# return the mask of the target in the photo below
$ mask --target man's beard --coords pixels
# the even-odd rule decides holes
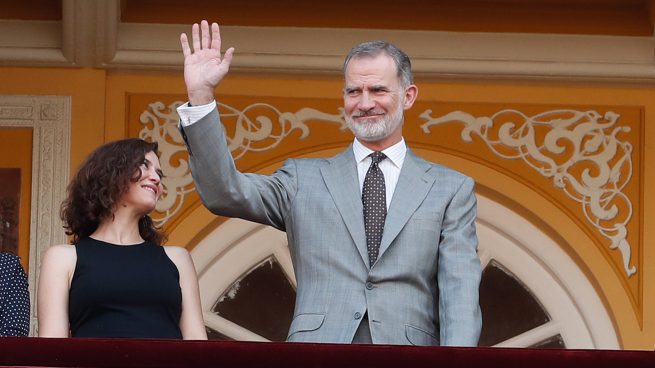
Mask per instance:
[[[399,101],[395,111],[391,115],[387,114],[380,118],[370,121],[364,121],[359,123],[355,121],[353,116],[345,116],[346,124],[358,140],[372,142],[379,141],[390,136],[403,122],[403,108],[402,101]],[[365,116],[368,114],[355,114],[354,117]]]

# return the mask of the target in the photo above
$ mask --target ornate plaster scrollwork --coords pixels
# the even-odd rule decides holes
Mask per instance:
[[[306,122],[311,120],[337,124],[340,130],[347,129],[341,110],[338,114],[328,114],[312,108],[302,108],[296,112],[282,112],[272,105],[261,103],[252,104],[241,110],[225,104],[217,103],[223,124],[235,124],[234,135],[228,138],[228,146],[236,161],[249,152],[260,152],[273,149],[296,129],[301,132],[300,139],[308,137],[310,129]],[[158,142],[161,153],[160,163],[165,176],[162,181],[164,192],[156,207],[153,219],[157,225],[162,225],[174,216],[182,208],[185,196],[195,190],[187,158],[182,153],[186,151],[182,137],[177,127],[179,118],[175,109],[184,102],[176,101],[167,106],[161,102],[154,102],[149,105],[149,109],[142,112],[139,120],[144,126],[139,133],[140,138]]]
[[[280,111],[272,105],[261,103],[256,103],[248,106],[241,111],[225,104],[219,104],[219,109],[223,123],[228,124],[235,120],[236,126],[234,137],[228,137],[229,148],[236,160],[242,157],[249,152],[261,152],[276,148],[293,130],[299,130],[301,134],[300,139],[308,137],[310,128],[305,121],[314,120],[338,124],[340,130],[348,129],[341,114],[327,114],[312,108],[302,108],[294,113]]]
[[[627,224],[631,221],[633,208],[630,198],[623,192],[632,177],[632,144],[617,138],[618,133],[631,131],[629,127],[616,124],[620,116],[616,113],[609,111],[602,115],[595,111],[581,111],[566,109],[548,111],[532,116],[513,109],[502,110],[490,116],[477,117],[462,111],[454,111],[440,117],[432,117],[432,111],[428,109],[419,116],[426,121],[421,127],[427,135],[431,128],[438,125],[456,122],[464,123],[465,127],[461,132],[462,141],[471,142],[474,134],[481,138],[494,154],[504,159],[520,159],[543,176],[548,178],[570,198],[578,203],[588,222],[594,226],[600,234],[609,240],[611,249],[617,249],[621,252],[624,270],[628,277],[636,273],[636,266],[630,265],[631,247],[627,239]]]

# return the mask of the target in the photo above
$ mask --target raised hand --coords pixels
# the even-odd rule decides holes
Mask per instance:
[[[211,23],[211,34],[209,25],[207,21],[203,20],[199,26],[197,23],[192,25],[192,39],[193,51],[191,50],[186,34],[182,33],[180,37],[181,44],[184,56],[184,76],[188,94],[189,102],[193,105],[203,105],[211,102],[214,98],[214,90],[227,73],[233,56],[234,48],[228,48],[222,58],[220,49],[221,45],[220,29],[217,23]]]

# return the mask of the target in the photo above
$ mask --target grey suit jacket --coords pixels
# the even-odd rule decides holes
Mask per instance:
[[[286,231],[297,281],[297,295],[293,320],[288,335],[288,341],[350,343],[363,315],[367,312],[373,343],[396,344],[475,346],[480,338],[481,320],[478,298],[481,272],[475,231],[476,203],[473,180],[457,172],[421,159],[408,150],[388,212],[377,261],[369,268],[363,219],[363,208],[352,146],[334,157],[323,159],[288,159],[279,170],[269,176],[237,172],[218,115],[215,110],[202,119],[182,130],[190,155],[191,168],[198,192],[205,206],[215,214],[254,221]]]

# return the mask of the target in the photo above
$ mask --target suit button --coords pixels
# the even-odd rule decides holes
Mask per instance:
[[[375,287],[374,286],[372,282],[367,282],[365,286],[366,286],[366,289],[371,290]]]
[[[356,319],[360,319],[361,317],[361,313],[357,312],[354,314],[354,318]]]

